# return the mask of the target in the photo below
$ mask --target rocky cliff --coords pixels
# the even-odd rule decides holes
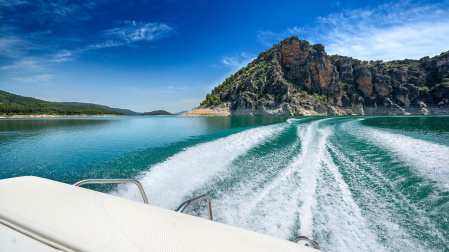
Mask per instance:
[[[449,51],[432,58],[426,57],[419,60],[399,60],[387,62],[377,61],[362,61],[348,57],[336,55],[327,55],[324,46],[320,44],[311,45],[306,40],[300,40],[296,37],[290,37],[261,54],[252,62],[228,78],[208,95],[198,108],[183,114],[187,116],[239,115],[331,115],[374,114],[449,114]]]

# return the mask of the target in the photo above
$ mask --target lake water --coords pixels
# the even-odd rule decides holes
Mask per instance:
[[[150,204],[174,210],[184,200],[205,193],[211,195],[215,220],[232,225],[290,240],[299,235],[314,237],[325,251],[449,251],[449,116],[367,116],[363,117],[314,117],[310,118],[256,117],[185,118],[181,117],[137,117],[0,120],[0,178],[33,175],[68,183],[88,178],[135,178],[142,182],[148,197]],[[139,192],[133,185],[95,186],[96,189],[141,202]],[[207,213],[203,204],[188,210],[189,214],[206,217]]]

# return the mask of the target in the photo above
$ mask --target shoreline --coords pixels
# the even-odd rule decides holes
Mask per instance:
[[[342,107],[331,105],[326,105],[314,107],[291,106],[290,104],[285,104],[272,108],[266,108],[262,106],[256,109],[248,108],[240,108],[232,110],[230,104],[224,104],[213,107],[200,106],[184,113],[179,117],[199,117],[232,116],[335,116],[358,115],[449,115],[449,106],[447,105],[440,106],[436,105],[425,105],[418,107],[402,107],[398,106],[394,107]]]
[[[111,114],[97,115],[88,115],[84,114],[78,115],[54,115],[42,114],[38,114],[36,115],[9,115],[11,116],[4,115],[0,115],[0,119],[17,119],[36,118],[70,118],[77,117],[75,118],[82,117],[112,117],[127,116],[125,115],[115,115]]]

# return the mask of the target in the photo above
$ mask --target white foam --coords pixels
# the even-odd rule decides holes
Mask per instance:
[[[403,162],[410,166],[417,175],[438,182],[439,186],[445,190],[449,190],[449,147],[447,146],[403,135],[397,134],[360,125],[360,127],[354,127],[348,132],[350,133],[366,139],[380,147],[388,150]]]
[[[272,168],[251,178],[245,179],[220,199],[214,201],[217,211],[217,215],[224,216],[223,221],[230,224],[286,239],[292,238],[296,234],[313,236],[313,222],[315,202],[315,191],[317,176],[321,167],[321,158],[325,148],[326,133],[317,129],[324,119],[307,124],[296,124],[298,139],[290,146],[286,147],[282,154],[272,153],[266,158],[272,161]],[[300,147],[300,153],[291,159],[290,163],[284,167],[279,167],[274,157],[283,158],[296,152],[291,150]],[[259,184],[264,176],[275,175],[260,188]],[[296,226],[300,226],[300,230],[295,230]]]
[[[194,192],[211,189],[215,195],[212,202],[215,220],[240,227],[286,239],[290,239],[297,235],[305,235],[317,239],[324,251],[424,251],[424,245],[409,232],[416,232],[401,226],[396,210],[387,208],[393,204],[402,205],[417,215],[415,222],[426,228],[442,241],[446,241],[423,212],[408,202],[407,198],[399,192],[393,192],[393,197],[386,199],[381,198],[370,188],[349,188],[340,171],[344,169],[351,174],[354,179],[370,178],[383,190],[396,184],[375,171],[373,164],[365,161],[365,154],[374,155],[366,150],[354,150],[339,144],[332,126],[326,126],[331,118],[303,123],[291,123],[295,121],[252,129],[220,139],[191,147],[152,167],[138,179],[142,182],[149,196],[150,204],[172,209]],[[426,144],[427,148],[439,147],[432,143],[382,131],[376,132],[362,126],[355,119],[342,127],[345,132],[374,143],[393,152],[404,160],[410,159],[415,163],[414,157],[404,156],[404,142]],[[296,130],[296,139],[292,139],[289,145],[270,149],[270,143],[280,143],[274,139],[292,128]],[[263,144],[265,153],[261,158],[253,157],[248,151]],[[351,189],[362,193],[361,197],[370,203],[362,209],[357,203],[362,199],[354,199]],[[118,194],[137,199],[138,195],[130,192],[127,187],[120,187]],[[423,154],[429,151],[416,149],[414,153],[423,158],[431,158]],[[253,173],[241,174],[238,169],[251,169]],[[347,152],[354,153],[356,158],[348,158]],[[332,158],[337,158],[342,167],[337,166]],[[443,160],[443,154],[436,158]],[[367,166],[374,171],[366,171]],[[346,128],[349,124],[355,128]],[[430,164],[424,164],[427,170]],[[404,215],[405,219],[411,215]]]
[[[361,184],[355,183],[356,190],[363,194],[358,197],[364,197],[367,210],[363,218],[379,229],[373,236],[367,241],[360,241],[360,244],[368,245],[375,239],[384,239],[388,237],[383,243],[382,251],[427,251],[428,241],[421,241],[412,236],[416,234],[414,228],[421,229],[421,235],[426,235],[434,237],[443,243],[447,243],[447,239],[436,226],[434,222],[428,218],[429,213],[427,209],[421,209],[417,207],[416,202],[411,202],[406,196],[401,193],[400,183],[397,179],[393,181],[387,178],[379,171],[379,167],[384,165],[379,158],[370,158],[371,162],[366,160],[367,156],[379,155],[377,154],[364,155],[365,150],[354,150],[348,149],[337,142],[335,144],[329,143],[328,146],[340,162],[344,164],[343,168],[357,181],[363,181],[367,184]],[[343,126],[346,133],[354,134],[357,137],[366,138],[368,135],[363,135],[358,131],[359,125],[350,122]],[[341,176],[336,175],[335,178],[338,182]],[[410,223],[404,227],[399,223]],[[336,167],[330,165],[329,167],[334,171]],[[341,232],[346,235],[352,232]],[[376,246],[368,246],[366,247],[376,248]],[[341,150],[335,146],[340,145]],[[370,184],[373,188],[366,187]],[[370,250],[368,251],[376,251],[380,249]],[[405,216],[403,212],[409,213]],[[408,219],[413,215],[413,219]],[[361,232],[366,232],[363,228]],[[390,191],[394,193],[387,193]]]
[[[295,228],[298,224],[299,206],[301,198],[300,181],[299,171],[307,158],[309,148],[306,146],[313,142],[314,129],[319,122],[310,124],[303,124],[295,125],[299,136],[290,146],[286,146],[283,150],[270,153],[261,160],[257,160],[251,165],[260,166],[266,166],[265,162],[269,161],[269,168],[259,172],[243,180],[231,189],[227,189],[222,197],[214,200],[214,210],[223,222],[244,228],[282,238],[289,239],[293,237],[295,232]],[[287,166],[283,167],[279,167],[279,160],[291,159]],[[301,151],[299,155],[295,154],[300,146]]]
[[[299,191],[302,204],[299,210],[300,229],[299,232],[302,235],[309,236],[313,236],[313,214],[316,203],[315,193],[317,182],[317,176],[321,168],[321,162],[325,146],[325,142],[327,137],[326,131],[318,130],[318,124],[326,120],[321,120],[310,123],[307,128],[298,127],[298,134],[302,140],[301,147],[301,154],[296,162],[292,164],[299,169],[299,176],[301,180]]]
[[[176,207],[190,194],[197,188],[203,185],[217,176],[224,176],[229,164],[238,157],[244,154],[252,148],[261,144],[268,138],[285,129],[286,124],[278,124],[251,129],[213,141],[197,145],[186,149],[169,158],[165,161],[154,166],[137,178],[142,184],[147,193],[150,204],[166,208],[172,209]],[[140,197],[132,186],[120,186],[115,194],[127,198],[138,200]]]
[[[377,241],[378,237],[374,231],[370,229],[367,223],[368,217],[363,215],[361,210],[354,200],[348,185],[344,180],[337,166],[332,160],[330,153],[326,152],[324,162],[325,170],[332,176],[329,178],[320,178],[321,188],[318,197],[326,199],[320,206],[317,214],[318,232],[323,233],[330,232],[328,248],[333,247],[333,251],[390,251],[391,249],[382,244]],[[341,169],[347,169],[351,166],[357,166],[338,151],[330,142],[326,145],[340,158],[344,159],[346,165]],[[372,199],[367,188],[367,193],[363,196]],[[391,235],[392,240],[396,238],[393,233]],[[360,173],[353,175],[358,175],[358,179],[360,179]],[[405,246],[402,242],[401,246]]]
[[[297,122],[302,120],[303,119],[290,118],[288,120],[287,118],[287,123],[292,124],[293,122]]]

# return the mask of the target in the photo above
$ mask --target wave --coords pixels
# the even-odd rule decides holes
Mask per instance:
[[[405,163],[412,168],[416,175],[435,181],[444,190],[449,191],[449,184],[446,182],[449,181],[449,147],[447,146],[399,134],[392,133],[385,131],[359,125],[351,127],[349,133],[365,139],[378,146],[389,151],[393,155],[397,157],[400,161]]]
[[[288,120],[287,118],[287,123],[292,124],[293,122],[297,122],[302,120],[303,119],[290,118]]]
[[[410,193],[400,186],[404,178],[393,179],[384,173],[383,166],[396,167],[392,162],[400,162],[402,167],[409,167],[420,176],[437,181],[443,189],[449,180],[448,167],[449,152],[448,147],[405,136],[363,126],[358,119],[331,119],[300,120],[290,119],[285,123],[255,128],[213,141],[189,147],[164,161],[151,167],[137,178],[148,192],[150,204],[174,210],[184,199],[206,192],[213,196],[214,217],[216,221],[290,240],[299,235],[310,236],[318,241],[323,250],[336,251],[444,251],[447,240],[447,234],[421,205],[428,203],[429,199],[418,202],[410,198]],[[133,199],[139,198],[136,189],[121,185],[115,193]],[[205,216],[204,207],[189,210],[192,214]],[[444,204],[440,207],[444,212]]]
[[[144,173],[137,178],[142,184],[147,193],[150,204],[170,209],[174,209],[190,194],[197,188],[218,176],[226,176],[228,165],[234,160],[256,146],[260,145],[269,138],[285,129],[285,124],[281,124],[254,128],[213,141],[190,147],[176,154],[165,161],[150,167],[148,171]],[[118,186],[117,191],[112,193],[122,197],[132,199],[137,201],[140,197],[134,187],[128,185]]]
[[[310,183],[315,179],[309,176],[317,173],[313,170],[320,169],[316,165],[310,163],[311,149],[309,145],[314,144],[314,138],[317,133],[315,129],[320,122],[316,121],[309,124],[301,124],[297,125],[297,139],[289,146],[285,148],[284,153],[290,156],[288,163],[283,166],[279,167],[275,159],[271,164],[272,168],[269,173],[275,173],[268,180],[264,181],[262,186],[258,186],[262,179],[249,179],[241,182],[233,193],[224,197],[224,199],[219,205],[223,205],[232,200],[234,205],[239,205],[237,210],[230,214],[228,212],[225,222],[231,222],[235,225],[256,231],[268,234],[285,239],[292,239],[297,231],[298,227],[302,227],[301,234],[305,235],[307,233],[311,234],[310,230],[312,215],[309,211],[313,204],[313,188]],[[307,180],[307,187],[302,187],[301,180]],[[268,173],[260,176],[268,176]],[[299,217],[300,223],[297,222]]]

